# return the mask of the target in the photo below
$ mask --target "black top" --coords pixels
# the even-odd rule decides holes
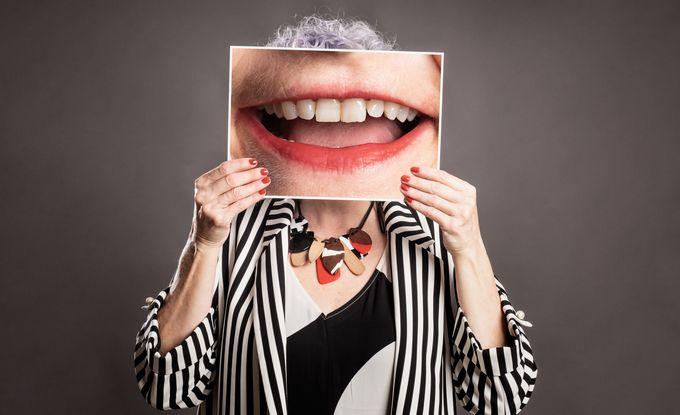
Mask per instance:
[[[321,315],[309,324],[288,337],[287,349],[288,409],[290,414],[333,414],[343,392],[354,376],[374,355],[395,340],[394,305],[393,301],[392,284],[381,270],[376,269],[362,290],[340,308],[326,315]]]

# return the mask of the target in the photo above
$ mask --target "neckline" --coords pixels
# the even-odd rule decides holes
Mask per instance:
[[[359,291],[348,300],[338,307],[328,313],[324,313],[323,311],[302,284],[295,273],[289,260],[285,261],[286,269],[286,276],[293,279],[294,282],[303,293],[307,300],[318,314],[325,320],[327,320],[340,314],[363,296],[378,278],[379,274],[386,275],[383,269],[386,259],[389,246],[389,241],[386,241],[385,247],[381,256],[376,266],[371,275]]]
[[[341,313],[353,305],[357,301],[370,289],[373,284],[377,279],[381,272],[376,266],[376,268],[371,275],[360,291],[356,293],[353,297],[348,300],[343,304],[337,308],[326,314],[321,311],[321,316],[326,320],[334,317]]]

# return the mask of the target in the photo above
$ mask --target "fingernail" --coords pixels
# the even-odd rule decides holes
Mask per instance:
[[[249,158],[249,163],[254,166],[255,165],[257,164],[257,160],[251,158],[250,160]]]
[[[414,200],[410,197],[406,196],[405,198],[407,203],[410,203]]]
[[[261,175],[265,176],[268,175],[268,170],[266,168],[262,168],[260,171]]]
[[[411,170],[414,173],[418,173],[420,171],[419,167],[411,167],[410,171]]]
[[[264,177],[261,181],[262,181],[262,183],[266,184],[271,182],[271,181],[270,177],[266,176],[268,177]]]
[[[266,194],[266,189],[260,189],[258,192],[258,193],[263,195]]]
[[[401,188],[403,191],[407,191],[409,190],[409,186],[405,184],[403,184],[402,183]]]
[[[401,181],[406,182],[407,182],[411,179],[410,178],[408,175],[405,175],[401,176]]]

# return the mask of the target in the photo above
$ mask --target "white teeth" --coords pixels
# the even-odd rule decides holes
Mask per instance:
[[[316,105],[315,101],[311,100],[301,100],[296,102],[296,106],[297,112],[299,117],[305,120],[311,120],[315,116]]]
[[[275,115],[279,118],[282,118],[283,114],[282,108],[282,104],[280,103],[275,103],[274,106],[274,111]]]
[[[408,107],[401,105],[400,105],[397,113],[397,117],[396,118],[401,122],[407,121],[406,120],[410,109]]]
[[[286,101],[281,104],[282,108],[283,115],[286,120],[292,120],[298,117],[298,114],[295,103],[290,101]]]
[[[376,118],[383,116],[384,106],[384,101],[380,100],[376,100],[372,99],[366,103],[366,110],[369,116]]]
[[[413,121],[415,118],[417,114],[417,111],[413,109],[409,109],[409,110],[407,118],[408,121]]]
[[[384,116],[390,120],[394,120],[396,117],[399,110],[400,105],[392,102],[385,102],[384,105]]]
[[[361,122],[365,121],[366,117],[366,104],[364,99],[352,98],[354,99],[346,99],[342,101],[341,108],[341,121],[346,123],[355,122]]]
[[[400,122],[413,121],[418,114],[417,110],[392,102],[375,99],[367,100],[360,98],[349,98],[344,100],[332,99],[320,99],[316,101],[309,99],[305,99],[297,101],[287,101],[261,106],[257,109],[264,109],[268,115],[274,114],[279,118],[284,118],[288,120],[293,120],[299,117],[304,120],[311,120],[315,118],[317,122],[341,122],[345,123],[364,122],[368,113],[369,117],[377,118],[384,116],[390,120],[396,120]]]
[[[341,108],[340,101],[336,99],[318,99],[316,107],[316,122],[340,122],[340,112]]]

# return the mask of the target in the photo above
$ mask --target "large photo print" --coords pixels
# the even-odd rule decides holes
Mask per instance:
[[[413,166],[439,167],[441,143],[440,124],[443,53],[343,50],[320,50],[231,46],[230,50],[228,154],[229,159],[251,157],[267,168],[272,181],[267,190],[267,197],[391,200],[401,199],[400,178]]]

